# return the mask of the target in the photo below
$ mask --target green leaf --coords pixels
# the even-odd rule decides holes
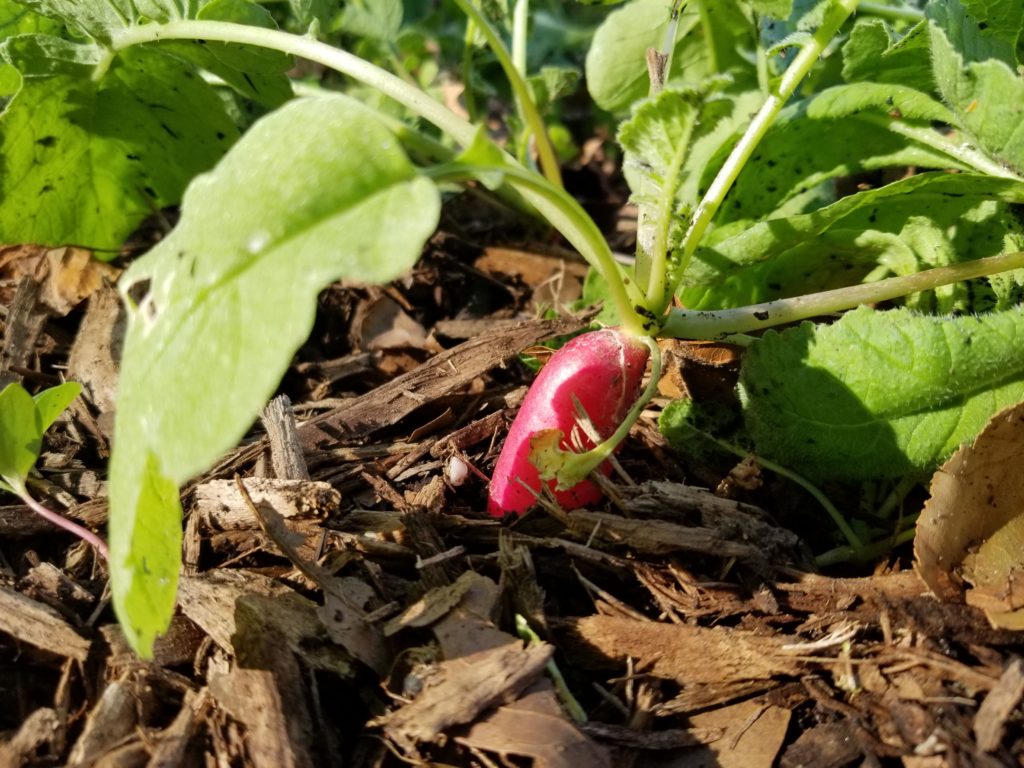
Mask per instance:
[[[749,220],[798,212],[816,186],[830,179],[849,176],[880,168],[910,166],[941,169],[963,167],[946,153],[909,140],[891,131],[887,126],[895,121],[931,133],[930,122],[949,122],[953,116],[945,107],[921,92],[901,86],[870,83],[856,83],[830,88],[784,109],[764,137],[725,201],[717,219],[719,224],[741,219]],[[726,142],[705,170],[701,187],[707,187],[723,162],[733,142]]]
[[[288,0],[289,6],[299,29],[304,30],[310,29],[313,24],[321,28],[327,28],[336,11],[336,4],[329,0]]]
[[[198,5],[197,0],[85,0],[18,0],[21,4],[41,15],[62,21],[70,28],[103,43],[110,43],[112,33],[140,23],[155,22],[164,22],[195,17]]]
[[[286,74],[294,63],[291,57],[278,52],[251,46],[204,41],[163,41],[158,46],[161,52],[178,56],[221,78],[237,92],[270,108],[277,107],[292,96],[292,88]],[[268,11],[248,0],[213,0],[201,8],[196,16],[198,20],[223,21],[276,30],[276,24]]]
[[[978,62],[988,60],[999,60],[1011,68],[1018,64],[1017,47],[1024,25],[1024,5],[1014,0],[932,0],[926,10],[927,17],[933,22],[933,30],[941,30],[945,39],[967,62]]]
[[[1024,308],[976,317],[941,318],[918,315],[906,309],[880,312],[861,307],[830,327],[807,324],[780,332],[769,331],[746,351],[740,380],[746,423],[758,453],[817,481],[897,477],[928,472],[978,432],[995,412],[1024,399],[1024,357],[1019,353],[1024,335]]]
[[[527,81],[538,109],[541,112],[556,101],[574,92],[578,85],[581,77],[580,71],[574,67],[554,66],[543,66],[538,74],[529,77]]]
[[[669,22],[668,4],[660,0],[633,0],[608,15],[596,32],[587,54],[585,67],[587,86],[594,101],[604,109],[615,112],[625,111],[634,102],[648,94],[649,81],[645,58],[648,47],[660,50]],[[677,48],[684,37],[699,26],[699,16],[695,13],[681,15],[677,35]],[[677,72],[684,57],[678,55],[673,57],[673,72]]]
[[[312,328],[318,291],[341,276],[374,283],[393,279],[414,263],[438,221],[440,202],[435,186],[416,172],[393,135],[363,106],[343,96],[293,101],[256,123],[213,171],[195,180],[184,197],[181,220],[175,230],[123,275],[120,282],[130,306],[122,363],[114,447],[110,468],[111,557],[114,595],[122,621],[131,626],[141,618],[130,613],[137,594],[159,589],[143,571],[136,569],[129,580],[119,568],[147,553],[131,549],[141,526],[174,527],[180,522],[163,518],[171,507],[148,508],[139,485],[156,475],[178,485],[205,469],[242,436],[276,387],[293,356]]]
[[[843,50],[843,77],[848,81],[871,81],[905,86],[926,93],[931,93],[936,89],[932,70],[928,24],[922,20],[901,37],[895,34],[885,22],[878,18],[857,19]]]
[[[402,0],[347,0],[340,18],[341,27],[345,31],[356,36],[387,41],[393,40],[398,33],[402,23],[404,11]]]
[[[0,42],[15,36],[34,33],[63,37],[67,35],[65,25],[59,21],[39,15],[13,0],[0,0]],[[0,67],[0,97],[8,96],[16,92],[21,84],[21,77],[13,66],[4,62]]]
[[[122,471],[131,471],[130,475],[120,474],[116,485],[111,477],[111,518],[109,528],[110,570],[114,608],[123,632],[131,646],[144,658],[152,658],[152,646],[156,637],[166,631],[173,613],[181,560],[182,531],[181,524],[182,512],[177,484],[166,477],[154,452],[148,449]],[[118,511],[114,518],[114,503]]]
[[[54,36],[43,34],[24,34],[6,40],[0,48],[3,58],[18,70],[22,77],[36,77],[54,75],[68,75],[74,77],[87,78],[102,59],[104,53],[97,45],[89,43],[77,43]]]
[[[792,13],[793,7],[793,0],[750,0],[750,5],[757,14],[776,19],[786,19]]]
[[[39,413],[41,429],[44,433],[80,394],[83,388],[78,382],[68,381],[40,392],[33,397],[35,405]]]
[[[681,236],[681,223],[686,214],[686,208],[697,201],[683,197],[684,182],[695,169],[698,173],[705,158],[692,152],[693,142],[714,130],[719,121],[731,114],[733,102],[713,95],[720,83],[711,80],[701,89],[682,89],[670,87],[639,105],[630,120],[622,124],[617,138],[625,151],[624,168],[639,210],[636,259],[636,278],[646,287],[652,261],[676,247]]]
[[[989,4],[949,1],[928,5],[934,73],[940,92],[955,114],[957,124],[974,136],[979,147],[1019,173],[1024,173],[1024,81],[1016,69],[1016,46],[1007,39],[1005,23],[1016,24],[1017,34],[1024,23],[1024,3],[994,3],[991,7],[1004,10],[1002,15],[974,15],[987,8]],[[1004,19],[989,27],[989,18],[1000,18],[1006,14],[1013,16],[1011,23]]]
[[[38,458],[41,447],[43,430],[39,414],[31,396],[19,383],[11,383],[0,392],[0,476],[17,492],[24,490],[24,481]]]
[[[134,8],[129,0],[101,0],[90,2],[81,2],[81,0],[19,0],[20,4],[40,15],[61,21],[81,34],[102,42],[109,42],[111,32],[121,29],[138,19]]]
[[[123,51],[101,83],[63,75],[27,79],[0,119],[0,154],[5,160],[0,182],[0,230],[8,241],[56,245],[74,243],[102,250],[118,250],[127,236],[154,210],[177,202],[191,177],[211,167],[238,135],[215,91],[201,80],[188,65],[151,49],[137,48]]]
[[[900,236],[909,218],[927,216],[946,231],[962,261],[1019,249],[1020,233],[1006,204],[1024,202],[1024,183],[977,174],[926,173],[848,196],[811,213],[754,222],[737,222],[715,229],[698,251],[687,275],[687,287],[682,294],[683,305],[696,310],[738,306],[851,283],[866,276],[873,266],[907,249]]]

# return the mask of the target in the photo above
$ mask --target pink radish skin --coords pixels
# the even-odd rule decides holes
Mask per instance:
[[[501,517],[507,513],[522,514],[536,503],[535,493],[541,486],[538,470],[529,460],[531,438],[541,430],[559,429],[565,436],[560,447],[571,450],[570,437],[576,427],[577,415],[574,397],[578,400],[602,439],[609,437],[622,422],[642,391],[642,382],[650,351],[644,342],[617,329],[607,328],[577,336],[555,353],[543,368],[532,385],[510,429],[492,476],[487,510],[492,516]],[[568,490],[553,492],[562,508],[573,509],[600,501],[604,496],[595,484],[587,480]],[[586,449],[594,446],[592,442],[575,429]],[[606,461],[599,469],[606,474],[611,470]],[[554,489],[554,481],[548,481],[548,486]]]

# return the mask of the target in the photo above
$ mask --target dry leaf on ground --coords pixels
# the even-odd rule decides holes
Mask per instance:
[[[964,445],[933,475],[930,498],[918,521],[915,542],[916,570],[934,594],[946,601],[962,601],[983,609],[994,627],[1024,630],[1024,475],[1020,471],[1020,457],[1024,451],[1024,404],[1018,404],[995,415],[972,445]]]

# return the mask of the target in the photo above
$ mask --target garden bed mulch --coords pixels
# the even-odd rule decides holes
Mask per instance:
[[[128,649],[110,610],[104,562],[20,505],[0,507],[0,766],[366,766],[414,764],[574,766],[994,766],[1024,764],[1024,644],[1019,633],[992,630],[979,610],[931,598],[901,549],[874,567],[838,575],[813,572],[826,519],[750,463],[725,471],[680,462],[656,432],[657,402],[635,428],[604,508],[566,512],[549,503],[515,522],[487,518],[484,481],[529,377],[516,360],[518,351],[582,328],[587,318],[538,319],[537,304],[561,305],[578,294],[582,268],[555,249],[531,245],[487,249],[463,234],[436,236],[417,271],[385,289],[336,285],[322,295],[316,329],[282,384],[282,393],[240,447],[183,491],[186,519],[179,611],[148,662]],[[72,518],[102,531],[106,516],[102,478],[110,445],[119,325],[113,267],[99,267],[74,250],[4,249],[2,378],[34,388],[71,376],[88,392],[51,432],[32,491]],[[691,373],[712,389],[727,387],[730,361],[704,359]]]

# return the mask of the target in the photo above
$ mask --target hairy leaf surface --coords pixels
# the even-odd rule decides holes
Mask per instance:
[[[160,490],[180,484],[204,469],[242,436],[278,383],[294,353],[312,328],[317,292],[341,276],[377,283],[394,278],[414,262],[439,217],[439,194],[431,182],[417,175],[394,136],[364,107],[344,96],[292,102],[257,123],[212,172],[196,179],[185,194],[181,222],[169,236],[127,271],[120,281],[131,306],[123,356],[115,445],[110,467],[112,580],[115,605],[135,647],[145,652],[171,616],[179,552],[175,547],[157,551],[146,543],[149,528],[168,529],[179,525],[176,496]]]
[[[1024,308],[974,317],[943,318],[919,315],[904,309],[881,312],[863,308],[847,314],[833,326],[806,324],[780,332],[767,332],[745,354],[740,382],[747,426],[759,453],[816,480],[858,480],[926,472],[948,457],[960,444],[973,438],[995,412],[1024,398]]]
[[[763,139],[724,203],[718,218],[719,223],[780,215],[775,211],[790,201],[797,203],[823,181],[885,167],[912,166],[927,168],[962,168],[961,164],[942,151],[911,141],[891,131],[888,126],[897,120],[931,134],[930,122],[949,123],[953,116],[944,106],[923,93],[902,86],[871,83],[855,83],[831,88],[784,109]],[[702,184],[707,187],[724,160],[731,143],[726,143],[708,166]],[[799,213],[792,204],[783,211],[787,213]]]
[[[897,274],[896,266],[908,257],[916,258],[913,249],[901,238],[909,220],[926,215],[945,231],[962,261],[1019,249],[1022,243],[1020,227],[1007,204],[1024,202],[1024,183],[976,174],[923,173],[882,187],[856,193],[810,213],[755,222],[735,222],[715,230],[697,253],[681,297],[688,308],[703,309],[737,306],[847,284],[867,275],[873,265],[889,263]],[[921,257],[921,264],[930,264],[929,259]]]
[[[902,36],[896,35],[885,21],[875,18],[857,19],[843,50],[843,77],[848,81],[871,81],[905,86],[929,94],[935,90],[935,84],[931,63],[928,24],[923,21],[915,25]]]
[[[993,157],[1005,163],[1018,173],[1024,173],[1024,80],[1017,71],[1016,40],[1024,23],[1024,4],[1013,2],[991,3],[950,1],[930,4],[927,10],[931,19],[931,42],[935,78],[942,96],[954,111],[958,124],[976,137],[978,145]]]

